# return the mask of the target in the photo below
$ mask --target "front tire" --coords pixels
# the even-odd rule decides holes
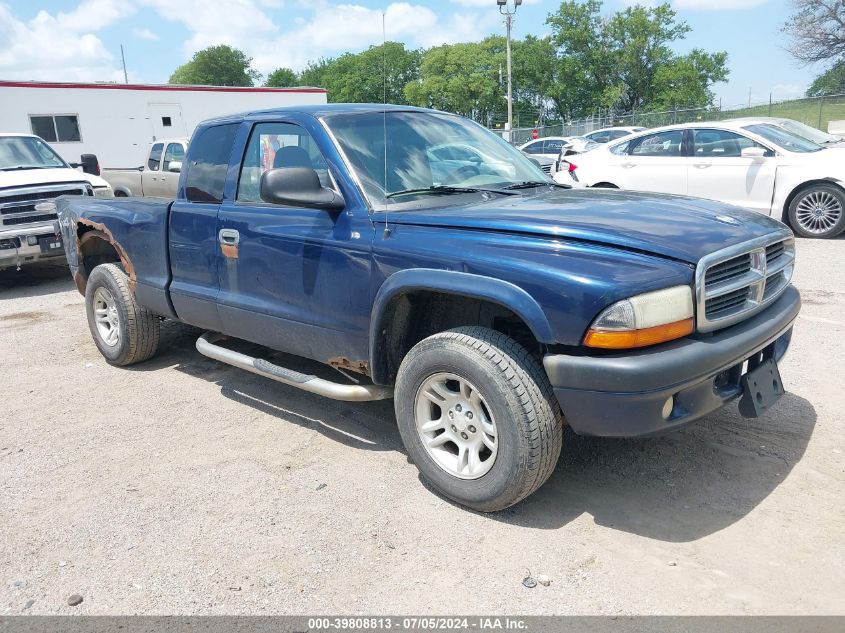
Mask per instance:
[[[160,331],[160,318],[138,305],[130,289],[127,274],[116,264],[102,264],[95,267],[88,279],[86,287],[86,309],[90,332],[96,345],[101,353],[110,364],[118,366],[125,366],[145,361],[155,354],[159,345]]]
[[[563,418],[544,370],[538,361],[513,339],[490,329],[479,327],[462,327],[429,337],[410,350],[399,367],[395,392],[395,406],[399,430],[408,453],[424,479],[440,493],[462,505],[483,512],[498,511],[517,503],[537,490],[550,476],[558,460],[562,444]]]
[[[794,198],[788,207],[788,216],[789,222],[794,232],[802,237],[823,239],[835,237],[845,229],[845,192],[837,186],[830,184],[816,184],[801,190]]]

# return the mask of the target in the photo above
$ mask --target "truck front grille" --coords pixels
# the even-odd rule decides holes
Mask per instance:
[[[64,183],[57,185],[36,185],[24,188],[0,190],[0,226],[5,227],[25,225],[55,220],[57,216],[55,212],[46,213],[36,209],[36,205],[52,200],[61,195],[90,195],[90,184],[84,183]]]
[[[751,316],[779,297],[789,284],[793,270],[795,255],[794,241],[790,233],[781,232],[723,250],[703,258],[696,270],[697,325],[700,332],[708,332],[734,324]]]

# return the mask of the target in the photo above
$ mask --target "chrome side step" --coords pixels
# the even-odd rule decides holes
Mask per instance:
[[[262,359],[258,359],[214,344],[225,337],[217,333],[207,332],[197,340],[196,347],[199,352],[208,357],[285,384],[294,387],[332,399],[346,401],[371,401],[393,398],[393,388],[374,385],[349,385],[331,382],[312,375],[303,374],[274,364]]]

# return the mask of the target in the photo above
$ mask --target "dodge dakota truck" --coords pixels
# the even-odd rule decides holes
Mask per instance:
[[[51,201],[61,195],[109,197],[113,193],[108,184],[94,173],[89,173],[72,168],[42,139],[33,135],[0,133],[0,270],[9,267],[20,268],[23,264],[46,258],[65,256],[61,240],[54,230],[53,224],[56,218],[56,210]],[[88,172],[95,172],[97,165],[96,156],[86,154],[81,160]]]
[[[60,226],[72,275],[85,300],[91,337],[107,362],[121,366],[143,361],[156,354],[161,320],[176,320],[204,329],[196,348],[206,356],[314,394],[349,401],[394,398],[398,428],[410,458],[434,490],[479,512],[501,510],[530,495],[550,476],[561,451],[564,423],[581,435],[635,437],[667,433],[735,401],[744,416],[759,416],[784,393],[777,365],[787,349],[801,302],[791,280],[796,252],[792,232],[777,220],[721,203],[667,195],[569,189],[556,184],[518,150],[474,122],[445,113],[407,107],[336,104],[255,112],[204,122],[192,137],[175,200],[59,198]],[[328,379],[278,364],[276,351],[319,361],[329,367]],[[477,157],[462,163],[443,146],[475,147]]]
[[[127,169],[107,168],[103,169],[101,175],[112,186],[116,197],[156,197],[175,198],[179,176],[186,153],[187,139],[170,139],[155,142],[150,148],[145,165]]]

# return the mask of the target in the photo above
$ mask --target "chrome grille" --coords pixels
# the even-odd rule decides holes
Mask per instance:
[[[729,326],[749,317],[762,309],[781,295],[791,280],[795,255],[794,241],[790,233],[781,232],[722,250],[702,259],[696,271],[697,322],[699,331],[706,332]]]
[[[552,165],[551,163],[547,164],[542,164],[541,167],[542,171],[546,173],[546,174],[550,174],[551,173]]]
[[[36,209],[36,205],[56,198],[62,195],[91,195],[89,183],[63,183],[56,185],[37,185],[24,188],[17,188],[4,191],[0,189],[0,225],[5,227],[31,224],[53,220],[57,218],[55,211],[46,213]]]

